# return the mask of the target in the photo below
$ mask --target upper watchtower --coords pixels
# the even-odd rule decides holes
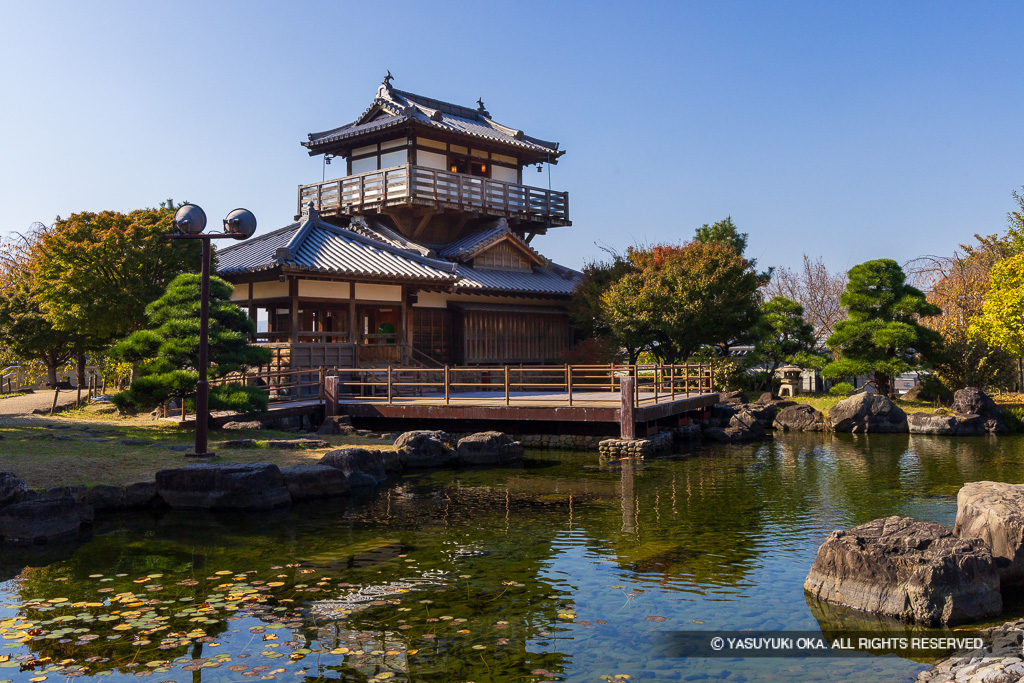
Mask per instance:
[[[371,104],[356,121],[327,131],[309,134],[303,145],[312,154],[346,159],[347,176],[299,187],[299,214],[311,201],[325,219],[344,223],[353,216],[375,214],[388,217],[396,229],[408,238],[431,244],[446,244],[496,218],[505,218],[510,228],[524,236],[547,232],[547,228],[571,225],[568,213],[568,194],[524,185],[524,170],[531,165],[554,164],[563,153],[557,143],[541,140],[493,120],[480,99],[474,109],[394,89],[389,72]]]

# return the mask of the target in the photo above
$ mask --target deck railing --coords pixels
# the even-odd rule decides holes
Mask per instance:
[[[576,402],[613,402],[619,400],[620,380],[625,377],[633,378],[633,405],[638,406],[672,401],[689,396],[713,392],[713,371],[710,364],[646,365],[617,365],[447,366],[435,368],[389,366],[377,368],[349,368],[327,369],[327,376],[337,377],[337,398],[389,403],[433,399],[449,404],[499,399],[506,405],[561,402],[571,406]]]
[[[568,192],[558,192],[486,178],[406,164],[298,187],[298,216],[311,201],[318,212],[329,213],[364,209],[370,207],[401,203],[430,202],[463,210],[565,222],[569,221]]]

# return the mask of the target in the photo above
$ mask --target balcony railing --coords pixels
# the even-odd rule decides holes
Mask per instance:
[[[496,180],[408,164],[298,187],[298,215],[311,201],[320,213],[345,213],[401,204],[419,204],[428,203],[461,210],[550,222],[560,225],[568,224],[568,194]]]

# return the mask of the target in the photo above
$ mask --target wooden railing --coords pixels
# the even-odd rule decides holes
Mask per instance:
[[[501,399],[505,405],[537,403],[564,402],[570,406],[579,401],[619,401],[620,378],[632,376],[634,389],[633,404],[638,406],[672,401],[688,396],[713,393],[713,371],[709,364],[658,365],[552,365],[478,367],[474,366],[445,366],[441,368],[406,367],[394,366],[327,370],[328,376],[338,376],[338,397],[392,403],[405,400],[442,399],[445,404]]]
[[[209,381],[211,386],[236,383],[256,388],[267,393],[270,404],[303,400],[323,399],[323,381],[326,371],[323,367],[295,370],[254,371],[243,373],[235,373]]]
[[[407,164],[318,183],[298,186],[298,216],[311,201],[318,211],[327,213],[362,209],[370,206],[408,202],[427,201],[464,210],[569,222],[568,192],[558,192],[496,180]]]

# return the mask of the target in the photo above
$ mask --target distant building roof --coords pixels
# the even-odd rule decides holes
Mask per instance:
[[[534,158],[542,158],[554,163],[565,152],[559,150],[558,142],[550,142],[526,135],[521,131],[494,121],[481,102],[477,110],[391,88],[389,77],[379,88],[373,102],[356,121],[330,130],[308,134],[308,141],[302,143],[312,155],[322,153],[338,143],[348,139],[410,123],[444,132],[466,135],[522,150]]]

